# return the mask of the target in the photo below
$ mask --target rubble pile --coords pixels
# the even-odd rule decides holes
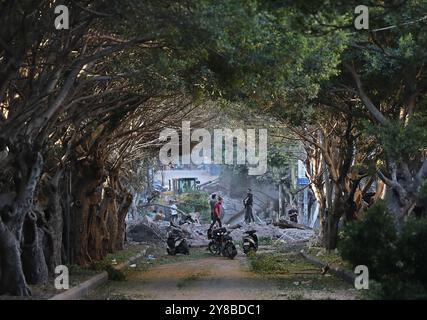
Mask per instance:
[[[240,241],[245,234],[245,231],[256,230],[257,234],[259,238],[269,238],[273,240],[278,240],[284,243],[292,243],[310,240],[314,234],[313,230],[304,230],[293,228],[289,228],[283,229],[272,224],[258,223],[252,223],[250,224],[241,223],[233,225],[224,225],[228,230],[235,241]],[[132,242],[161,243],[167,238],[167,234],[169,230],[170,223],[166,221],[155,221],[147,217],[143,217],[145,218],[130,222],[127,228],[127,239]],[[207,246],[209,242],[207,236],[208,224],[204,224],[187,222],[179,226],[185,235],[190,246],[195,247]]]
[[[160,243],[164,242],[167,236],[167,229],[170,225],[169,222],[163,221],[155,221],[148,216],[145,216],[141,219],[133,220],[127,222],[126,232],[127,242],[144,243]]]

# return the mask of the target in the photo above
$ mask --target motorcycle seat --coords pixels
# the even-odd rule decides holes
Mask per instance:
[[[217,235],[221,233],[225,233],[226,232],[226,228],[222,227],[222,228],[215,229],[212,231],[213,235]]]
[[[245,231],[245,234],[252,235],[256,233],[256,230],[248,230],[250,231]]]

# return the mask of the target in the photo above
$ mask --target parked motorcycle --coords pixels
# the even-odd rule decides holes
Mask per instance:
[[[244,232],[247,235],[243,236],[242,242],[243,244],[243,250],[246,255],[250,253],[251,252],[255,253],[258,249],[258,238],[256,234],[256,230],[252,230]]]
[[[186,239],[185,238],[182,231],[177,227],[171,225],[171,230],[169,231],[167,241],[166,239],[167,245],[167,253],[170,255],[183,254],[188,255],[189,253],[189,246]]]
[[[225,257],[232,259],[237,255],[237,250],[234,244],[230,235],[230,231],[228,231],[223,227],[216,229],[212,230],[208,230],[208,239],[211,240],[208,246],[210,252],[215,255],[219,255],[221,254]]]

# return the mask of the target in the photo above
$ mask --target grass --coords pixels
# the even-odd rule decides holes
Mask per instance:
[[[146,246],[140,245],[135,245],[114,253],[109,253],[103,260],[94,262],[89,266],[90,269],[98,271],[103,271],[108,269],[108,266],[112,266],[113,264],[113,260],[115,260],[117,264],[119,264],[127,261],[138,254],[139,253],[146,248]]]
[[[345,291],[353,288],[351,285],[329,274],[321,275],[321,269],[313,265],[306,260],[297,252],[286,252],[284,253],[266,253],[251,255],[248,257],[251,270],[257,273],[276,280],[279,290],[283,291],[286,296],[291,299],[298,300],[303,299],[303,293],[316,291],[333,293],[341,290]]]
[[[70,279],[70,284],[73,286],[103,271],[107,271],[110,280],[122,281],[126,279],[126,274],[122,271],[114,269],[114,266],[127,261],[139,253],[146,248],[146,246],[140,245],[134,245],[122,250],[118,251],[114,253],[110,253],[102,260],[93,262],[87,266],[69,265]],[[113,260],[116,262],[113,265]]]
[[[127,261],[145,248],[141,245],[128,247],[124,250],[109,254],[101,261],[95,262],[87,266],[72,265],[68,265],[69,275],[69,284],[71,288],[78,285],[103,271],[107,271],[111,280],[125,280],[125,274],[112,268],[112,260],[116,258],[117,264]],[[38,299],[46,299],[60,292],[62,292],[54,288],[54,276],[51,276],[46,285],[32,285],[31,288],[33,292],[33,298]]]
[[[305,273],[308,272],[321,272],[312,265],[306,261],[296,253],[290,253],[284,254],[276,253],[272,254],[268,253],[261,253],[256,254],[252,254],[248,256],[250,264],[251,270],[257,273],[264,274],[293,274],[301,272]]]
[[[258,242],[259,245],[272,245],[273,243],[272,237],[267,237],[263,236],[265,237],[259,237]]]
[[[351,271],[352,269],[351,264],[346,261],[344,261],[338,252],[334,250],[329,252],[325,249],[320,247],[311,247],[307,249],[305,249],[306,253],[312,257],[325,263],[330,265],[334,265],[344,269],[350,270]]]

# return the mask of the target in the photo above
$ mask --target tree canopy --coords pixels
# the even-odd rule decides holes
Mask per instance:
[[[0,1],[0,237],[0,294],[30,295],[28,283],[44,283],[56,265],[63,263],[87,264],[123,247],[125,218],[132,199],[132,186],[139,169],[153,159],[161,146],[158,134],[166,127],[179,129],[182,119],[191,119],[194,125],[219,124],[221,107],[240,121],[246,116],[269,122],[277,137],[268,157],[274,168],[269,177],[279,183],[288,170],[289,149],[281,147],[284,140],[303,149],[311,189],[319,204],[323,245],[331,249],[337,247],[339,222],[355,220],[365,208],[360,200],[366,196],[371,186],[376,185],[374,200],[383,197],[399,224],[416,212],[426,212],[425,193],[427,174],[427,70],[427,2],[418,0],[396,1],[367,1],[369,12],[369,30],[354,29],[354,10],[359,1],[222,0],[148,1],[128,0],[62,1],[70,10],[69,30],[54,29],[56,0]]]

